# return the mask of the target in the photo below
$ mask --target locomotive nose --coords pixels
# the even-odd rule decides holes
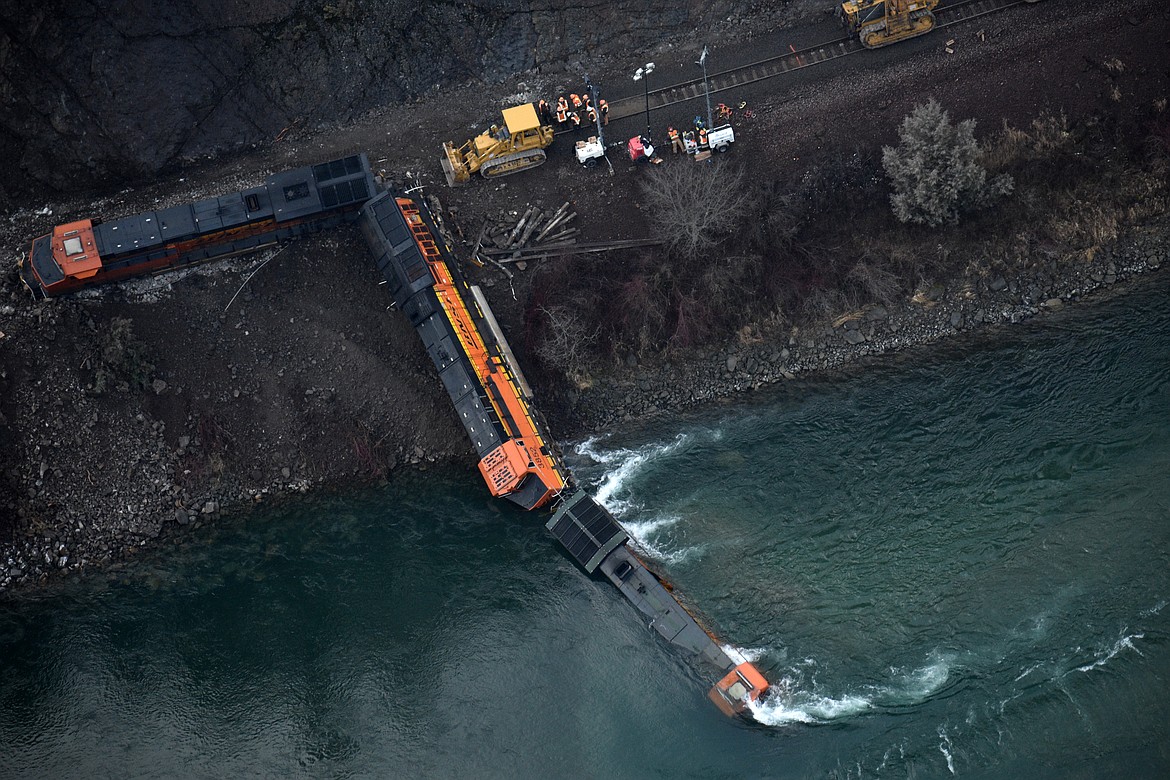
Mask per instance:
[[[728,716],[742,714],[752,702],[758,701],[770,685],[751,662],[745,661],[737,666],[715,685],[708,694],[710,699]]]

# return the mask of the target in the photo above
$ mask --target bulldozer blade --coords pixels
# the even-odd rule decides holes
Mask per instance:
[[[444,156],[439,160],[449,187],[465,186],[470,181],[470,174],[463,165],[456,165],[453,161],[453,149],[448,142],[444,146]]]

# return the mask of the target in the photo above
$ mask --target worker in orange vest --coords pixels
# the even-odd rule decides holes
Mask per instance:
[[[609,107],[608,102],[604,99],[598,99],[598,105],[602,118],[603,124],[608,125],[608,117]]]
[[[708,142],[707,131],[705,127],[700,127],[698,131],[698,144],[700,149],[708,149]]]
[[[676,154],[680,152],[686,153],[686,148],[680,136],[679,131],[672,127],[668,127],[668,136],[672,144],[672,153]]]
[[[571,93],[570,97],[574,110],[580,109],[582,106],[582,102],[580,96],[575,93]]]
[[[563,126],[568,118],[567,106],[558,105],[556,112],[556,118],[558,125]]]
[[[574,127],[575,128],[579,128],[581,123],[581,119],[579,111],[573,111],[569,115]]]
[[[596,123],[597,119],[597,113],[594,107],[586,103],[586,112],[588,119],[591,124]]]
[[[558,110],[563,110],[567,114],[569,107],[568,101],[564,95],[558,96],[557,106]]]

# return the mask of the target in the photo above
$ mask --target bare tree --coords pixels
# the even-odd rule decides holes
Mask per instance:
[[[751,201],[751,195],[742,169],[720,160],[707,163],[673,162],[652,170],[643,185],[644,201],[657,232],[666,239],[668,250],[685,261],[691,261],[715,248],[720,239],[738,227]]]
[[[537,354],[544,363],[561,371],[574,381],[580,381],[586,373],[587,356],[590,348],[598,337],[600,327],[595,327],[591,330],[579,313],[568,305],[558,305],[550,308],[541,307],[540,311],[545,315],[547,321],[544,335],[537,349]]]

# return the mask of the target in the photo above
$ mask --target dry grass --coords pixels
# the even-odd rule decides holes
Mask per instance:
[[[1052,157],[1070,150],[1074,145],[1074,137],[1070,130],[1067,117],[1062,113],[1057,115],[1045,114],[1034,120],[1028,129],[1015,128],[1005,122],[1002,131],[982,145],[983,162],[992,171],[1003,171],[1028,161]]]

